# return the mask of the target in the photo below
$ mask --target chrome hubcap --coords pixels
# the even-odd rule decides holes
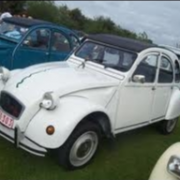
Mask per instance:
[[[94,132],[87,132],[83,134],[75,141],[75,142],[72,147],[70,151],[70,156],[69,156],[71,164],[76,167],[81,166],[87,163],[92,157],[96,151],[98,144],[98,137],[96,133]]]

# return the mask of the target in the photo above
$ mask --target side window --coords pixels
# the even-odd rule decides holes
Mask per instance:
[[[180,82],[180,67],[178,61],[175,61],[175,82],[178,82],[176,83]]]
[[[73,35],[71,35],[71,39],[73,48],[78,47],[80,44],[77,38]]]
[[[141,75],[145,76],[145,83],[153,83],[155,80],[157,67],[158,61],[158,55],[150,55],[146,57],[145,57],[138,66],[133,75],[133,76],[136,75]]]
[[[159,76],[158,81],[160,83],[171,83],[173,80],[173,70],[170,60],[163,56],[162,55],[160,68],[159,72]]]
[[[51,49],[52,51],[63,52],[67,52],[71,51],[70,44],[68,40],[62,33],[58,32],[54,32],[52,36],[52,45]]]
[[[50,34],[50,30],[46,29],[39,29],[35,30],[28,35],[28,37],[24,40],[23,45],[23,46],[28,47],[44,50],[47,50],[49,46]]]

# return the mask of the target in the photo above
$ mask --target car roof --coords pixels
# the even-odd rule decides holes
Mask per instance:
[[[57,25],[53,23],[46,21],[37,19],[33,19],[18,17],[7,17],[9,18],[4,18],[3,21],[5,22],[14,24],[22,26],[29,28],[33,26],[42,25],[50,25],[54,26],[58,28],[60,28],[70,34],[72,34],[76,36],[77,37],[78,37],[75,32],[74,32],[66,27],[61,25]]]
[[[174,52],[175,54],[180,55],[180,49],[172,46],[166,45],[164,45],[160,44],[159,47],[162,47],[170,50]]]
[[[90,39],[101,42],[107,44],[114,45],[112,46],[117,46],[124,49],[139,53],[140,52],[148,48],[155,47],[157,47],[157,45],[147,43],[132,39],[119,36],[110,34],[92,34],[87,36],[81,41],[84,41],[86,39]]]
[[[22,18],[20,17],[7,17],[9,18],[4,18],[3,21],[6,22],[16,24],[21,26],[30,27],[37,25],[44,25],[46,24],[51,25],[54,23],[50,23],[50,22],[37,19]]]

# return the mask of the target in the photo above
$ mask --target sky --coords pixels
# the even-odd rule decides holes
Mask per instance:
[[[110,17],[114,22],[122,27],[137,33],[143,32],[145,31],[148,35],[149,38],[153,40],[153,42],[160,44],[165,44],[169,45],[174,46],[178,43],[180,43],[180,20],[179,16],[180,10],[180,2],[176,1],[56,1],[56,5],[67,5],[71,9],[75,8],[79,8],[85,16],[92,18],[96,17],[101,15],[106,17]]]

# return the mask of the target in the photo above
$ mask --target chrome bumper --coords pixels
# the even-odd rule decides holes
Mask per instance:
[[[25,150],[26,151],[30,153],[35,155],[44,157],[47,152],[48,151],[44,148],[35,143],[23,135],[20,131],[18,127],[13,130],[14,129],[9,129],[0,124],[0,136],[1,136],[11,142],[14,143],[16,148],[18,148],[18,147]]]

